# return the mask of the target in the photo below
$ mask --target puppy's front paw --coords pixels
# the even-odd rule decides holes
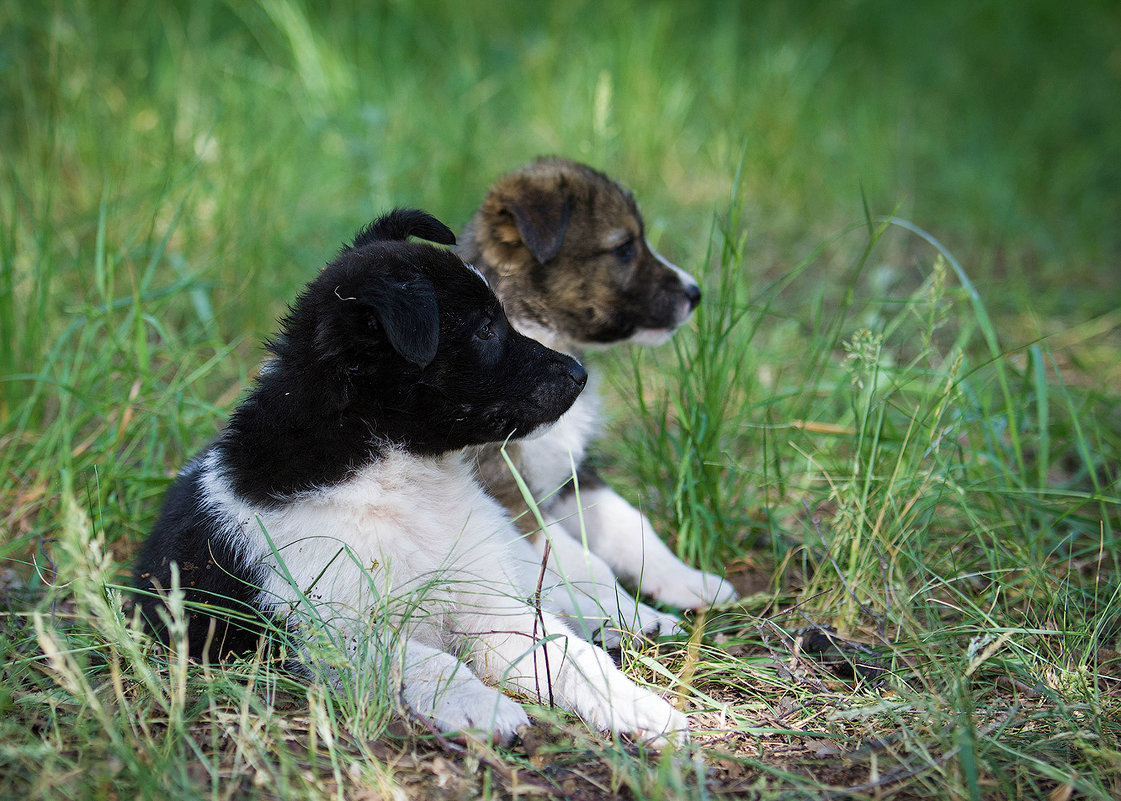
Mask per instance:
[[[635,739],[658,749],[673,745],[679,745],[688,740],[688,718],[665,700],[647,691],[644,696],[636,700],[633,711],[633,722],[627,729]]]
[[[635,740],[659,749],[672,745],[680,744],[688,739],[688,718],[662,698],[623,679],[630,686],[624,689],[619,682],[613,682],[612,698],[602,700],[600,708],[590,711],[589,722],[601,729],[627,735]]]
[[[673,574],[654,586],[650,586],[644,581],[643,589],[662,602],[671,606],[688,609],[696,609],[721,604],[735,600],[738,596],[728,581],[723,577],[692,568],[682,564]]]
[[[605,602],[586,594],[554,595],[550,599],[581,636],[610,649],[619,647],[624,640],[645,637],[653,639],[681,633],[681,618],[673,614],[660,611],[646,604],[635,601],[617,587],[613,601]],[[603,597],[611,598],[606,591],[599,594]],[[557,600],[570,602],[562,605]]]
[[[479,682],[461,684],[455,688],[455,692],[443,693],[432,703],[432,698],[427,705],[421,698],[419,705],[413,704],[414,713],[428,717],[438,729],[444,732],[460,732],[479,735],[500,745],[505,745],[512,741],[518,728],[529,723],[528,717],[521,705],[505,695]]]
[[[626,611],[620,609],[619,620],[610,622],[606,628],[621,635],[618,640],[630,635],[635,635],[652,639],[681,633],[681,618],[673,614],[660,611],[639,601]]]
[[[606,653],[597,648],[576,656],[561,684],[562,703],[592,725],[602,730],[628,735],[657,749],[680,743],[688,739],[688,720],[686,716],[657,695],[635,684],[616,668]]]

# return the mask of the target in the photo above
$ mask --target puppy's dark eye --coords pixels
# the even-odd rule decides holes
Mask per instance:
[[[614,248],[613,253],[620,262],[629,262],[635,258],[637,251],[636,243],[632,238]]]
[[[497,335],[492,326],[492,322],[489,321],[482,325],[475,333],[476,337],[482,340],[487,340],[492,339]]]

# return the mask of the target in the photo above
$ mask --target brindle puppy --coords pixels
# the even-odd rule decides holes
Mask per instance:
[[[490,190],[460,240],[460,255],[486,275],[514,326],[550,347],[580,357],[582,350],[622,343],[661,344],[688,318],[702,296],[695,279],[653,251],[645,237],[643,220],[632,194],[601,172],[566,159],[542,158],[500,179]],[[598,634],[606,642],[617,641],[619,631],[667,633],[677,619],[637,601],[618,585],[617,577],[627,580],[648,596],[675,607],[697,608],[734,599],[736,594],[723,578],[684,565],[656,535],[646,517],[603,483],[583,462],[586,448],[597,432],[600,415],[597,393],[587,390],[559,423],[540,437],[509,444],[507,450],[546,516],[551,555],[547,596],[554,607],[583,625],[585,633],[608,623]],[[488,490],[516,515],[526,510],[522,496],[497,446],[479,448],[480,471]],[[537,528],[529,514],[519,518],[526,531]],[[574,465],[577,469],[579,508],[571,482]],[[536,542],[541,553],[547,538],[538,536]]]

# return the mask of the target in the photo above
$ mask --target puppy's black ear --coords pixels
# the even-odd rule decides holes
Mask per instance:
[[[513,216],[521,239],[540,263],[546,264],[557,256],[562,245],[570,213],[570,201],[562,188],[554,189],[538,187],[527,187],[505,206]]]
[[[386,279],[380,280],[365,288],[361,300],[372,310],[390,345],[399,355],[422,369],[428,366],[436,355],[439,338],[439,313],[435,288],[429,280],[419,277],[402,282]]]
[[[454,233],[444,224],[422,210],[397,208],[370,223],[358,233],[354,240],[352,247],[357,248],[372,242],[383,241],[405,241],[411,236],[446,245],[454,245],[456,241]]]
[[[396,353],[422,370],[429,365],[437,352],[439,337],[439,314],[435,288],[431,282],[420,276],[397,281],[387,275],[367,275],[359,281],[351,281],[333,287],[324,284],[320,301],[326,308],[311,307],[310,313],[315,321],[315,343],[321,356],[329,358],[354,358],[355,348],[360,353],[370,348],[384,349],[386,344]],[[295,319],[304,307],[298,306],[289,319]]]

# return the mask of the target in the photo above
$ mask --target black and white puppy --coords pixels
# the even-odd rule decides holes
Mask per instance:
[[[266,623],[294,637],[313,674],[333,681],[375,679],[388,683],[410,712],[427,717],[444,731],[478,730],[505,741],[528,719],[522,707],[494,686],[537,700],[551,700],[595,726],[664,743],[688,726],[685,717],[662,699],[625,678],[605,652],[576,637],[562,620],[527,603],[537,576],[522,573],[533,553],[502,507],[482,490],[462,451],[469,446],[532,434],[552,423],[570,407],[585,385],[586,373],[575,359],[551,350],[513,329],[484,277],[448,250],[406,240],[411,236],[454,245],[452,231],[422,211],[397,210],[373,222],[303,290],[269,346],[273,357],[218,439],[182,469],[137,563],[134,580],[145,617],[159,632],[168,591],[177,581],[189,610],[187,637],[194,655],[220,658],[255,647]],[[344,656],[329,668],[314,656],[325,639]]]
[[[622,343],[661,344],[689,317],[702,296],[695,279],[656,253],[646,240],[643,219],[632,194],[603,173],[568,159],[542,158],[503,177],[492,186],[461,238],[460,254],[486,275],[514,325],[550,347],[579,357],[584,350]],[[551,521],[545,534],[551,545],[552,601],[556,608],[594,630],[606,619],[607,627],[599,633],[605,642],[614,642],[618,629],[667,634],[676,619],[636,600],[617,584],[618,576],[639,587],[642,593],[676,608],[696,608],[735,599],[735,591],[719,576],[694,569],[680,561],[656,535],[648,519],[582,465],[586,448],[597,433],[601,414],[595,391],[585,392],[559,424],[538,438],[513,444],[506,449],[537,499],[546,498],[569,480],[574,463],[578,469],[580,510],[571,486],[542,504]],[[487,488],[516,515],[526,509],[519,491],[495,446],[479,449],[480,470]]]

